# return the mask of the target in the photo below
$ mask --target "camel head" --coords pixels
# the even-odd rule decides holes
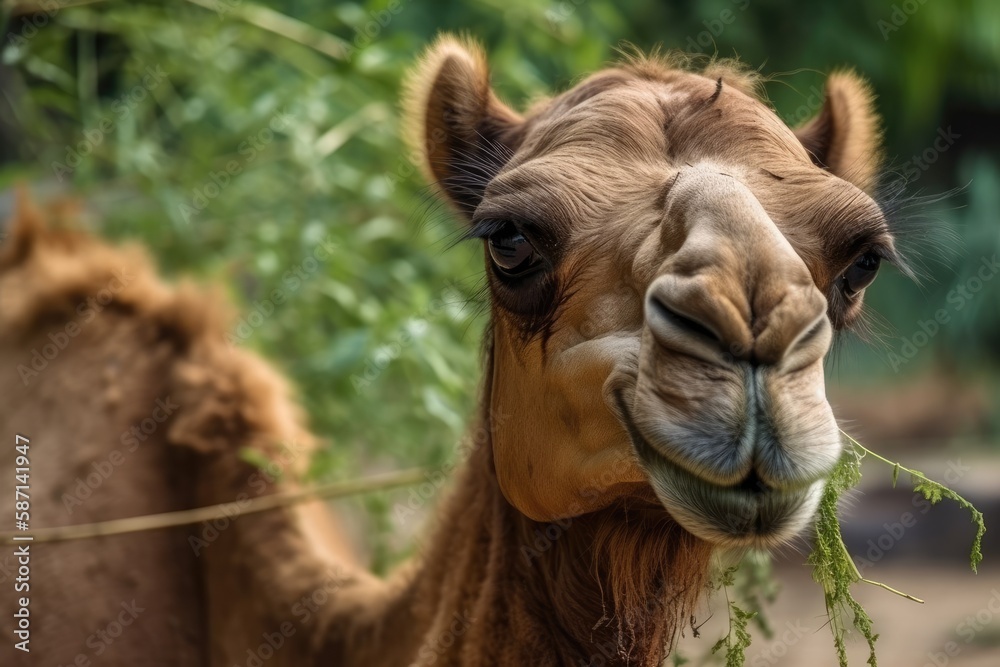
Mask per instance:
[[[666,58],[634,57],[581,81],[570,90],[518,114],[492,92],[484,54],[473,44],[445,36],[429,49],[411,77],[405,105],[410,134],[427,176],[467,224],[467,236],[482,243],[491,300],[491,357],[486,392],[491,438],[496,475],[507,501],[533,520],[548,521],[581,515],[624,500],[659,502],[684,529],[716,545],[772,547],[798,534],[812,519],[826,479],[843,451],[838,427],[825,394],[823,363],[835,331],[852,326],[882,260],[896,260],[893,238],[879,205],[869,196],[878,166],[878,124],[868,87],[852,74],[834,74],[827,80],[825,104],[807,124],[793,131],[759,98],[756,78],[736,65],[714,62],[698,73]]]

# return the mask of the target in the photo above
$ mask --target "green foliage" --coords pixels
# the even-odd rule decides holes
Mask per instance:
[[[913,469],[905,468],[898,463],[891,463],[867,449],[848,436],[854,446],[861,449],[866,455],[870,454],[883,461],[892,465],[892,486],[896,487],[900,470],[906,470],[911,476],[911,481],[914,491],[920,493],[933,505],[944,499],[952,500],[970,513],[971,520],[976,526],[977,531],[970,552],[970,565],[974,573],[978,571],[978,566],[983,560],[981,548],[986,529],[984,515],[966,499],[947,487],[926,477],[922,472]]]
[[[935,504],[946,498],[955,501],[963,508],[970,512],[971,520],[977,527],[977,531],[970,553],[970,566],[974,572],[978,572],[978,565],[982,562],[983,558],[981,547],[986,528],[983,513],[976,509],[971,503],[955,492],[939,483],[928,479],[916,471],[911,471],[915,491],[923,494],[924,498]]]
[[[848,667],[846,640],[850,629],[857,631],[867,644],[869,655],[866,662],[871,667],[877,667],[876,645],[879,635],[875,632],[873,620],[851,593],[851,587],[858,583],[869,584],[918,603],[923,601],[880,582],[862,577],[842,539],[838,510],[841,497],[861,482],[861,465],[864,458],[870,456],[891,466],[894,484],[900,470],[911,474],[914,491],[919,492],[934,505],[944,499],[953,500],[969,511],[977,528],[971,559],[974,572],[982,558],[981,541],[986,529],[981,512],[959,494],[919,472],[888,460],[865,447],[845,433],[850,445],[832,473],[821,498],[817,514],[814,547],[807,560],[813,569],[813,579],[822,586],[839,667]],[[718,574],[711,587],[725,591],[729,616],[729,632],[710,649],[712,656],[724,651],[725,667],[742,667],[745,662],[745,652],[753,640],[748,626],[752,620],[768,638],[771,634],[764,611],[765,603],[771,603],[777,594],[776,584],[770,572],[770,559],[767,554],[749,553],[738,565],[727,568]]]
[[[318,481],[393,467],[440,466],[453,457],[480,383],[479,342],[484,328],[481,249],[469,243],[451,247],[460,226],[432,199],[399,135],[397,103],[401,79],[419,51],[441,30],[471,32],[487,45],[498,91],[515,105],[570,85],[581,75],[607,64],[620,41],[738,56],[767,73],[792,72],[767,86],[778,115],[795,125],[817,112],[824,73],[847,64],[872,78],[886,126],[887,153],[901,171],[934,142],[938,129],[953,121],[961,139],[918,176],[915,189],[933,193],[968,184],[964,196],[945,205],[968,207],[945,215],[976,255],[948,259],[962,269],[932,265],[924,292],[889,274],[869,290],[868,301],[906,336],[947,302],[949,291],[976,273],[980,257],[1000,250],[995,228],[1000,170],[987,142],[1000,96],[1000,45],[993,32],[999,5],[989,0],[926,3],[901,27],[884,36],[877,25],[892,9],[861,0],[809,3],[716,0],[697,2],[483,0],[479,2],[402,3],[400,11],[388,14],[388,0],[358,2],[210,0],[110,2],[95,0],[47,14],[42,29],[26,30],[27,18],[9,14],[11,35],[3,47],[5,105],[0,111],[0,186],[28,179],[42,192],[61,187],[86,200],[105,235],[142,241],[169,274],[188,273],[229,286],[243,318],[233,326],[233,338],[276,361],[299,389],[315,430],[329,439],[312,463]],[[996,353],[987,343],[1000,335],[999,280],[992,280],[959,310],[906,371],[933,360],[982,369]],[[385,569],[408,550],[388,539],[402,528],[388,519],[395,496],[367,501],[378,569]],[[884,364],[884,351],[855,351],[866,376]]]
[[[740,564],[726,569],[719,575],[719,579],[714,587],[725,590],[727,601],[727,610],[729,621],[729,629],[726,635],[718,640],[711,649],[711,654],[715,655],[724,650],[725,667],[742,667],[745,662],[745,652],[752,642],[752,637],[748,628],[750,622],[758,617],[758,612],[741,608],[737,603],[729,599],[729,589],[737,587],[737,579],[747,579],[739,576],[742,571]],[[752,585],[741,582],[739,588],[744,591],[753,589]]]
[[[860,456],[871,456],[893,467],[893,483],[894,487],[900,470],[903,470],[910,474],[914,492],[920,493],[933,505],[945,499],[951,500],[970,513],[972,523],[976,525],[976,532],[970,552],[970,565],[974,573],[978,571],[978,566],[983,560],[981,548],[986,529],[984,515],[966,499],[949,488],[937,482],[926,477],[922,472],[901,466],[901,464],[892,462],[866,448],[853,438],[845,434],[856,452],[861,451]]]
[[[748,630],[749,623],[758,613],[742,609],[735,602],[728,602],[729,624],[729,632],[714,645],[711,650],[713,656],[725,648],[725,667],[742,667],[745,663],[745,652],[752,642],[752,637]]]
[[[872,630],[872,620],[851,594],[850,586],[862,579],[842,540],[838,516],[838,503],[841,495],[858,484],[861,479],[861,456],[851,447],[838,464],[830,478],[820,501],[817,517],[814,548],[807,561],[813,566],[813,578],[823,587],[826,607],[834,639],[835,648],[840,667],[848,667],[845,640],[847,625],[844,618],[845,614],[850,614],[850,622],[864,637],[869,647],[868,665],[876,667],[875,643],[879,636]]]
[[[916,602],[922,601],[879,582],[863,578],[855,565],[842,540],[838,515],[838,505],[840,496],[861,481],[861,463],[864,457],[869,455],[891,466],[894,486],[900,470],[906,471],[911,475],[914,491],[919,492],[934,505],[947,497],[971,512],[973,522],[977,525],[977,533],[973,543],[970,561],[974,572],[982,559],[981,542],[986,529],[982,513],[961,496],[943,485],[928,478],[921,473],[888,460],[865,447],[848,435],[844,434],[851,444],[831,476],[820,502],[817,518],[815,546],[807,561],[813,566],[813,577],[824,589],[825,601],[840,667],[848,667],[845,640],[848,621],[863,636],[869,647],[868,664],[872,667],[878,666],[874,647],[879,635],[874,632],[872,620],[851,594],[850,587],[859,582],[874,585]]]
[[[28,85],[8,91],[18,110],[18,140],[1,151],[20,150],[21,161],[0,174],[0,185],[28,177],[43,191],[55,183],[86,200],[106,236],[142,241],[168,274],[190,273],[230,287],[240,315],[230,331],[230,341],[262,351],[294,380],[315,430],[329,439],[311,465],[316,481],[358,476],[367,472],[418,465],[438,468],[453,456],[475,402],[479,371],[481,259],[472,244],[450,248],[458,227],[432,199],[397,134],[396,105],[402,72],[434,30],[411,28],[422,12],[413,6],[394,20],[393,29],[346,61],[317,51],[311,38],[332,31],[348,37],[368,20],[368,8],[351,4],[285,3],[268,10],[250,3],[218,3],[223,13],[186,3],[97,3],[57,11],[31,39],[8,42],[2,57]],[[389,520],[390,509],[405,491],[385,500],[366,500],[377,569],[384,570],[407,551],[389,543],[389,537],[400,529]],[[302,19],[307,34],[289,33],[277,9]]]
[[[864,1],[796,3],[718,0],[650,3],[639,0],[538,3],[532,0],[435,3],[433,12],[413,1],[387,17],[387,1],[329,3],[318,0],[276,0],[267,6],[246,2],[97,2],[55,11],[31,37],[16,16],[2,56],[16,80],[4,89],[17,130],[2,136],[0,186],[22,179],[69,188],[93,206],[105,234],[143,242],[169,273],[189,272],[230,286],[243,317],[231,331],[233,339],[277,361],[298,386],[315,428],[330,440],[312,461],[315,478],[349,477],[385,467],[439,466],[454,456],[480,381],[478,342],[483,329],[480,250],[471,244],[452,247],[459,225],[431,198],[398,134],[397,98],[404,70],[439,30],[469,31],[486,43],[500,93],[515,104],[564,87],[613,58],[619,41],[739,56],[768,73],[796,71],[767,86],[777,113],[794,126],[817,112],[823,72],[848,63],[872,79],[886,123],[887,154],[923,193],[968,186],[944,216],[964,241],[941,265],[928,264],[923,292],[888,274],[871,290],[867,300],[906,336],[939,308],[946,308],[951,322],[905,370],[942,359],[952,366],[979,368],[997,358],[989,343],[1000,335],[1000,279],[987,281],[976,295],[953,308],[948,296],[980,270],[980,261],[1000,251],[994,216],[1000,205],[1000,166],[987,144],[1000,100],[1000,44],[994,34],[999,4],[988,0],[925,3],[899,30],[879,31],[892,8]],[[820,501],[815,548],[809,558],[815,578],[823,587],[839,664],[846,665],[845,636],[851,626],[869,643],[869,665],[876,665],[873,623],[849,591],[858,582],[891,588],[862,578],[841,540],[836,508],[841,495],[859,481],[861,457],[874,454],[853,440]],[[712,648],[732,667],[744,663],[752,621],[768,635],[762,604],[773,598],[766,562],[758,559],[725,573],[722,582],[747,608],[728,601],[729,633]],[[392,494],[365,499],[376,569],[385,569],[408,549],[393,543]],[[902,470],[930,503],[951,499],[969,511],[978,530],[969,559],[974,571],[982,559],[983,515],[964,498],[920,473],[889,462],[894,486]],[[961,138],[922,170],[913,162],[951,122]],[[866,375],[883,363],[885,349],[855,352]],[[939,254],[939,236],[908,234]],[[952,106],[981,114],[956,115]],[[719,23],[727,9],[735,19]]]
[[[780,587],[773,575],[771,556],[765,552],[752,552],[744,557],[736,574],[733,588],[736,597],[747,605],[749,611],[754,612],[753,622],[766,638],[770,639],[773,635],[773,631],[764,612],[765,606],[774,602],[780,591]]]

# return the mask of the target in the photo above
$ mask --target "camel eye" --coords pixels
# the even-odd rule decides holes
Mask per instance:
[[[540,259],[531,242],[511,223],[507,223],[499,230],[488,237],[488,244],[490,256],[495,267],[503,276],[513,278],[520,277],[533,271],[540,266]]]
[[[842,280],[842,286],[845,293],[849,296],[856,294],[870,285],[875,280],[882,259],[875,252],[866,252],[857,258],[844,274]]]

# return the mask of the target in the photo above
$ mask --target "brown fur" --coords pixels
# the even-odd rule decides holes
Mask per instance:
[[[875,187],[882,156],[878,149],[881,132],[878,117],[870,112],[875,99],[870,86],[850,72],[840,72],[830,76],[826,83],[826,98],[819,114],[796,130],[796,135],[817,164],[845,178],[869,193]]]
[[[76,305],[105,287],[121,268],[140,264],[134,251],[114,251],[77,233],[45,229],[41,214],[23,205],[0,252],[0,362],[6,371],[0,421],[6,439],[5,454],[0,460],[0,493],[14,498],[14,433],[30,436],[31,527],[59,526],[182,509],[196,504],[190,479],[184,474],[194,463],[184,451],[168,446],[166,430],[161,428],[69,515],[61,496],[75,492],[78,477],[84,479],[120,445],[119,435],[147,416],[158,398],[169,395],[165,380],[174,358],[173,345],[158,334],[154,319],[133,317],[130,302],[148,300],[155,311],[163,304],[162,289],[136,274],[120,300],[86,325],[26,388],[17,367],[31,364],[32,351],[53,343],[47,333],[62,332],[67,321],[78,320]],[[31,546],[31,654],[15,651],[10,635],[0,646],[0,663],[7,665],[72,664],[78,654],[95,661],[98,647],[108,664],[133,664],[153,655],[152,664],[198,664],[206,640],[201,578],[182,529],[93,541]],[[108,646],[93,634],[106,628],[132,599],[144,609],[120,640]],[[10,620],[17,600],[12,589],[17,566],[10,546],[1,555],[4,595],[0,596],[0,612]]]
[[[641,431],[650,412],[675,410],[680,424],[739,393],[684,355],[663,355],[644,319],[643,294],[664,275],[697,269],[699,256],[686,254],[687,217],[714,205],[693,182],[723,194],[715,261],[709,287],[730,310],[688,314],[710,320],[738,340],[727,363],[755,358],[776,366],[809,322],[826,323],[806,348],[808,372],[773,380],[775,401],[807,391],[811,404],[790,407],[784,428],[807,431],[827,416],[813,391],[832,321],[849,322],[853,307],[822,298],[852,259],[854,231],[885,236],[874,204],[860,193],[872,174],[855,166],[875,162],[870,100],[849,84],[835,87],[823,118],[796,136],[757,98],[758,78],[727,63],[713,63],[699,76],[666,59],[634,57],[521,115],[504,106],[490,88],[485,58],[476,46],[446,37],[431,49],[411,80],[407,105],[412,140],[428,176],[475,230],[490,207],[544,212],[541,238],[559,266],[543,302],[517,316],[515,298],[490,279],[494,301],[479,425],[487,435],[473,445],[425,552],[385,582],[356,567],[320,506],[280,510],[229,521],[203,545],[205,526],[37,548],[37,655],[47,662],[68,662],[126,595],[146,599],[152,610],[114,644],[110,663],[137,664],[152,655],[162,664],[242,665],[263,637],[290,622],[295,630],[267,665],[659,665],[691,614],[708,576],[713,543],[692,536],[660,502],[655,469],[635,454],[651,448]],[[170,287],[157,279],[145,255],[133,248],[112,248],[82,233],[48,228],[37,211],[23,208],[0,255],[0,354],[9,369],[25,362],[124,266],[132,278],[46,369],[0,401],[3,432],[28,432],[37,454],[36,527],[223,502],[292,487],[314,444],[283,380],[254,355],[228,347],[218,301],[188,286]],[[59,498],[92,463],[108,453],[157,396],[170,396],[178,410],[71,518],[65,515]],[[814,452],[793,452],[768,482],[801,484]],[[280,483],[273,484],[240,456],[246,447],[284,464]],[[712,166],[682,173],[663,167],[703,159]],[[0,494],[10,491],[10,458],[0,461]],[[3,664],[25,658],[3,645]],[[89,583],[97,571],[107,578],[99,590]],[[308,599],[314,602],[307,621],[299,612]],[[860,126],[864,141],[842,136]],[[517,170],[532,161],[552,169]],[[289,445],[298,455],[284,462]]]

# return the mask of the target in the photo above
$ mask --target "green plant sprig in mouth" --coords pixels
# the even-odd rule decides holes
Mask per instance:
[[[875,645],[879,635],[874,632],[874,623],[863,607],[851,594],[850,587],[858,583],[873,585],[917,603],[924,603],[921,599],[885,584],[862,576],[843,542],[838,514],[840,496],[861,483],[861,462],[869,456],[891,467],[893,488],[897,485],[900,472],[909,473],[914,492],[919,493],[933,505],[945,499],[952,500],[968,511],[977,530],[970,552],[970,566],[976,574],[983,559],[981,547],[986,528],[983,514],[966,499],[951,489],[920,472],[888,459],[867,448],[845,432],[841,432],[850,444],[831,475],[819,504],[816,522],[816,538],[813,550],[806,561],[813,567],[813,579],[822,586],[839,666],[849,667],[845,639],[849,626],[853,626],[864,638],[869,648],[868,667],[877,667]],[[757,612],[743,610],[729,599],[729,590],[743,572],[731,567],[723,573],[718,586],[726,591],[730,631],[713,647],[712,654],[724,649],[726,667],[740,667],[745,664],[745,652],[752,640],[747,624],[757,617]]]
[[[865,638],[869,648],[868,666],[877,667],[875,644],[879,636],[874,632],[872,619],[851,594],[850,586],[859,582],[874,585],[916,602],[923,603],[920,599],[897,590],[885,584],[867,579],[861,575],[843,542],[837,513],[840,496],[861,481],[861,461],[868,455],[892,467],[892,480],[895,488],[900,471],[910,473],[914,491],[919,493],[933,505],[946,498],[956,501],[962,507],[970,511],[977,530],[970,556],[970,565],[975,573],[982,559],[981,542],[986,529],[983,514],[964,498],[949,488],[929,478],[921,472],[908,468],[885,458],[862,445],[847,433],[841,431],[850,444],[831,477],[820,503],[818,512],[816,543],[807,561],[813,566],[813,578],[823,586],[826,606],[840,667],[848,666],[845,642],[847,626],[844,613],[854,614],[850,624]]]
[[[970,512],[971,520],[977,527],[977,533],[974,539],[970,554],[970,565],[974,573],[978,573],[978,566],[984,558],[981,551],[982,541],[986,531],[983,513],[976,508],[966,499],[949,488],[927,477],[922,472],[902,466],[900,463],[891,461],[860,444],[857,440],[845,432],[841,431],[855,449],[861,451],[861,457],[870,456],[888,465],[893,467],[892,478],[893,488],[896,487],[900,471],[904,471],[910,474],[914,492],[918,492],[933,505],[944,499],[948,499],[958,503],[960,507]]]

